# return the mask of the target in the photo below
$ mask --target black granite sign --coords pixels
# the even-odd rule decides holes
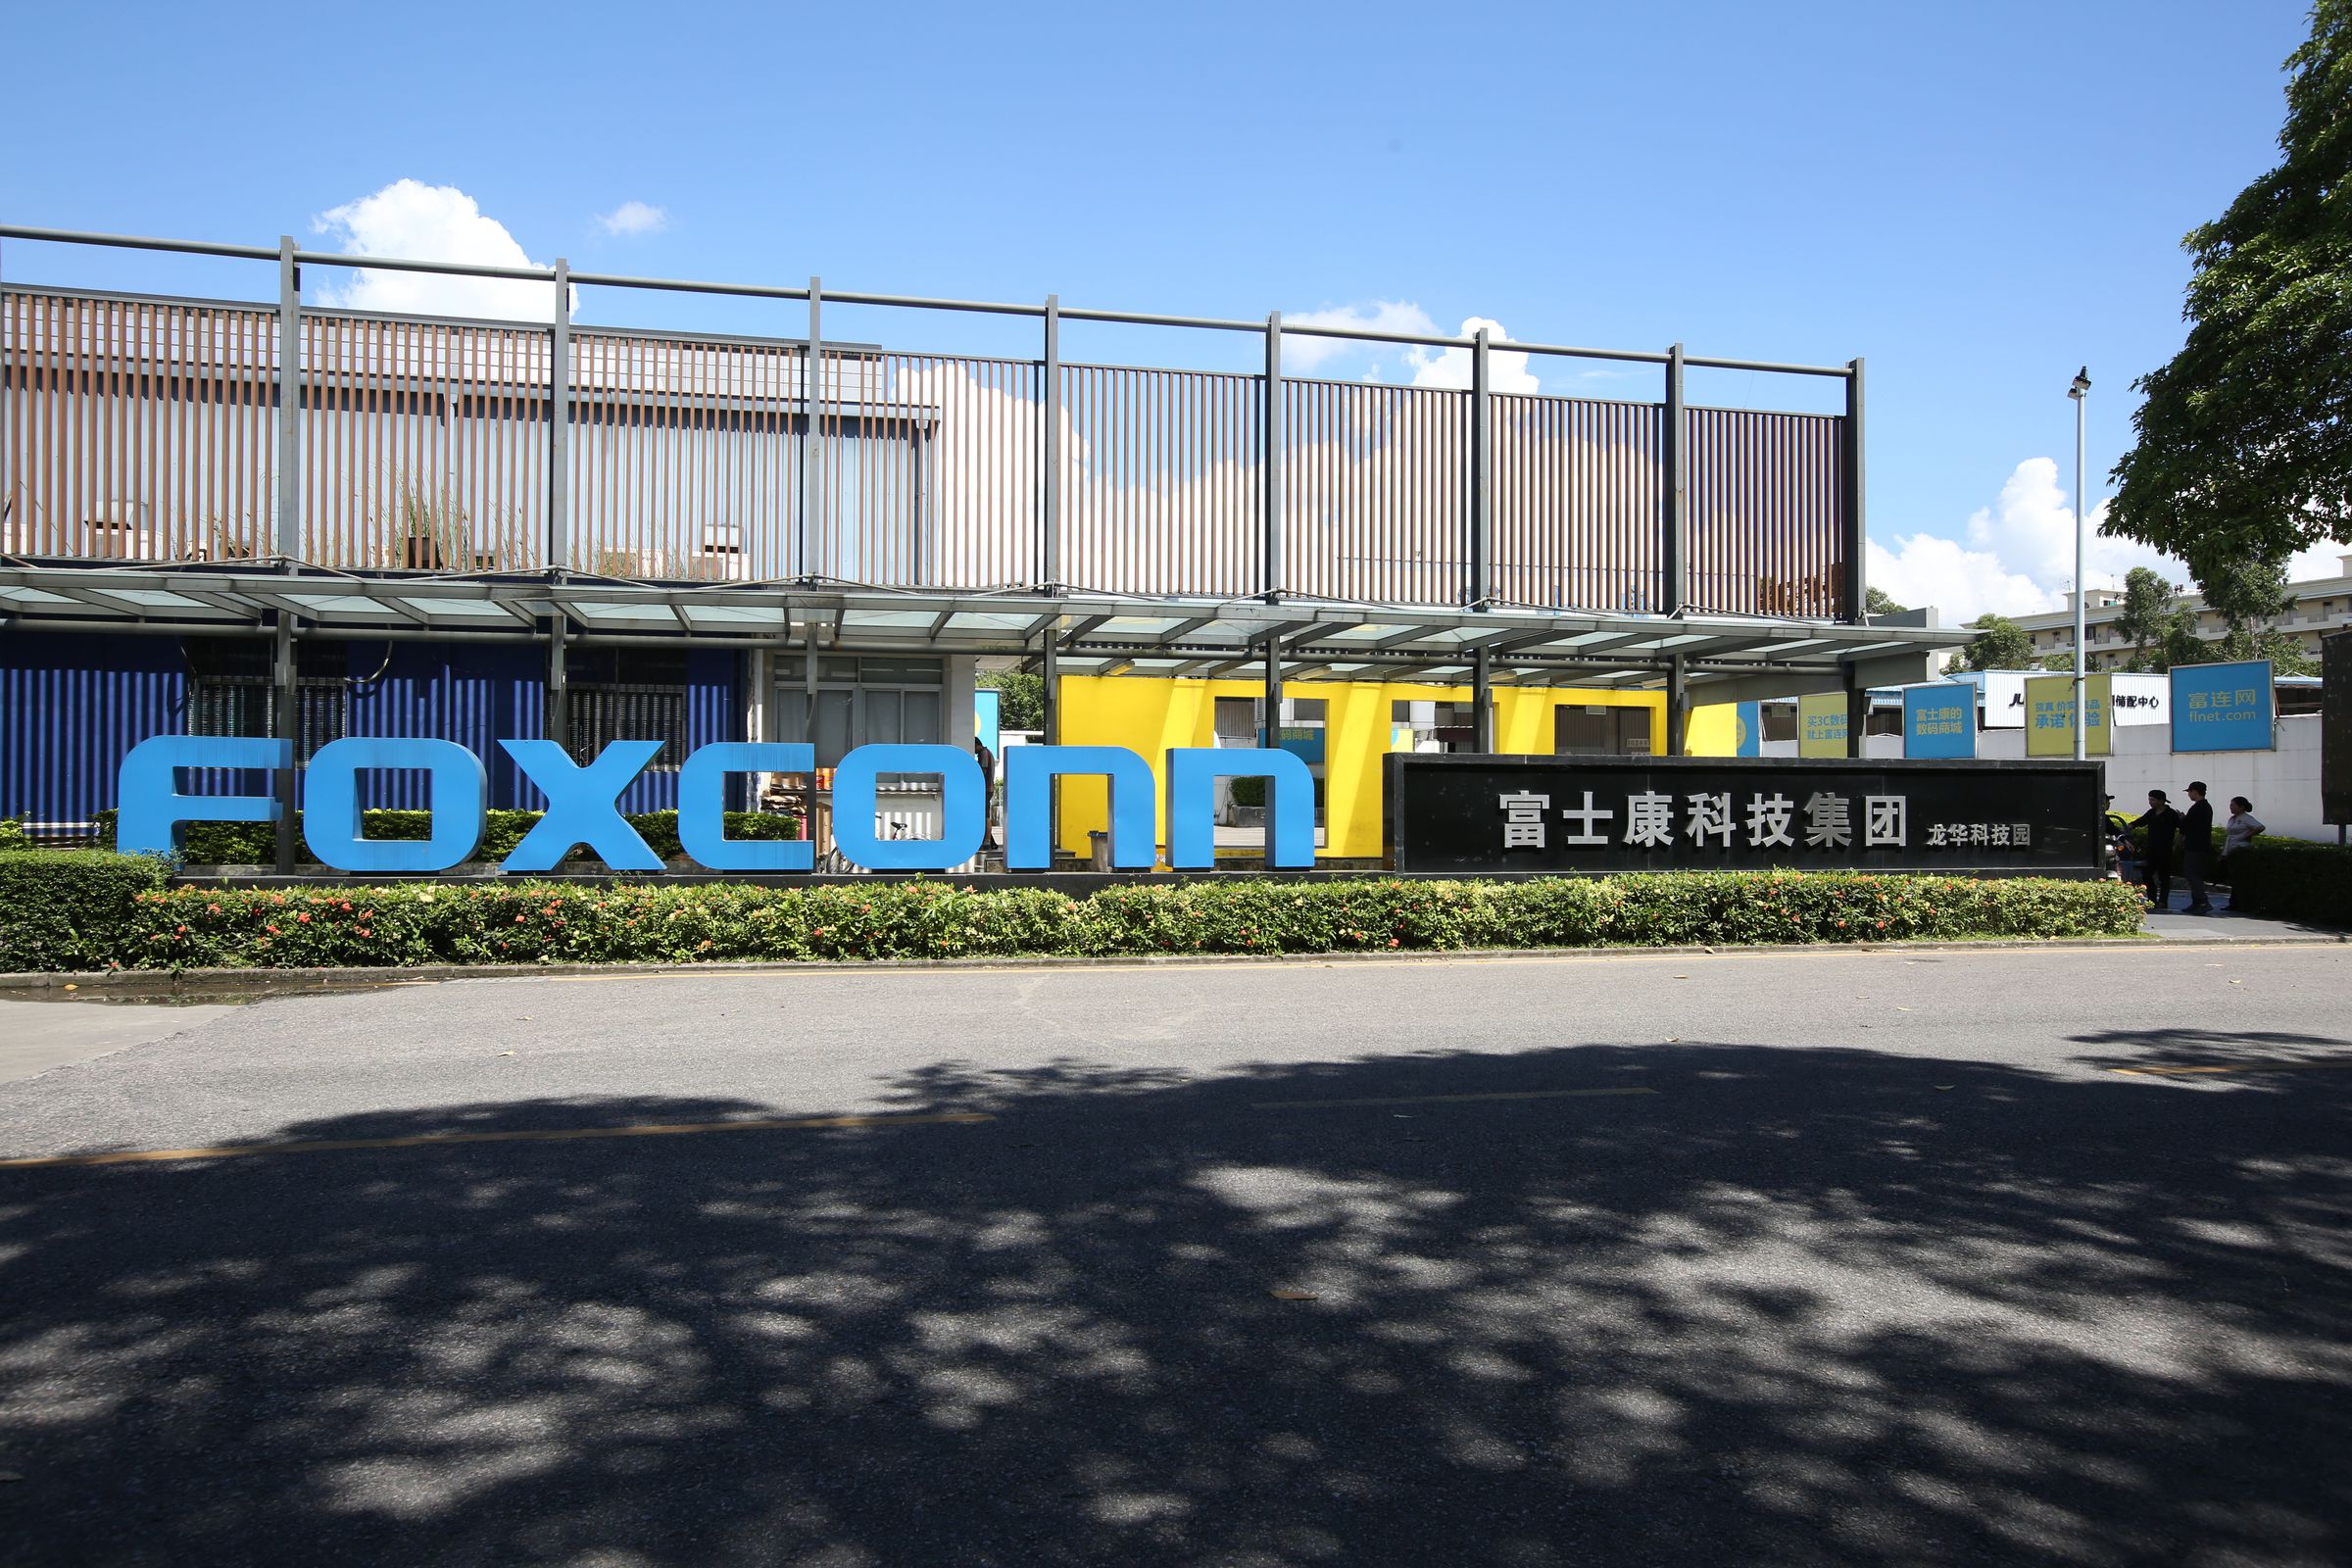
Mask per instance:
[[[1393,754],[1386,760],[1386,845],[1395,870],[1471,875],[1718,869],[1861,870],[2089,875],[2104,869],[2101,828],[2103,763],[2096,761],[1603,758]]]

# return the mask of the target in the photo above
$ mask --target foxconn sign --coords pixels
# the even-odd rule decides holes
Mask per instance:
[[[320,747],[307,764],[303,837],[323,865],[354,873],[433,873],[472,860],[485,834],[488,789],[482,758],[455,742],[427,738],[346,738]],[[845,859],[874,872],[947,871],[968,862],[982,847],[987,823],[987,783],[973,756],[952,745],[889,744],[859,747],[845,756],[834,774],[834,841]],[[656,741],[614,741],[583,766],[550,740],[501,740],[498,744],[548,800],[544,814],[500,865],[505,872],[555,872],[574,846],[584,846],[613,871],[662,871],[665,865],[619,812],[617,798],[662,750]],[[132,748],[120,768],[118,847],[127,853],[177,855],[184,823],[199,821],[275,821],[281,808],[274,797],[181,793],[178,778],[184,769],[287,770],[295,766],[291,741],[257,738],[157,736]],[[1101,776],[1109,788],[1111,862],[1119,870],[1150,870],[1157,858],[1154,804],[1160,793],[1151,764],[1135,751],[1102,745],[1008,748],[1004,760],[1006,869],[1050,869],[1054,779]],[[1285,750],[1176,748],[1164,754],[1168,863],[1179,870],[1213,867],[1213,788],[1218,778],[1266,778],[1268,862],[1284,869],[1313,865],[1313,780],[1305,763]],[[809,841],[735,841],[724,836],[725,781],[734,774],[814,772],[814,748],[799,743],[736,742],[708,745],[688,754],[678,773],[678,837],[688,857],[713,871],[784,873],[812,871],[814,847]],[[430,779],[430,836],[421,840],[377,840],[363,836],[360,775],[383,770],[423,772]],[[897,775],[936,776],[942,787],[942,832],[930,839],[882,838],[874,825],[878,783]]]

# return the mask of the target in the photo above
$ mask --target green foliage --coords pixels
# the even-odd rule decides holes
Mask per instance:
[[[264,822],[195,822],[184,825],[181,861],[196,865],[265,865],[274,861],[274,824]],[[484,837],[475,858],[490,863],[505,858],[543,815],[540,811],[499,809],[487,811]],[[363,811],[363,832],[368,838],[394,841],[420,841],[430,836],[431,813],[421,810],[379,808]],[[729,811],[724,813],[726,837],[744,840],[784,840],[800,838],[800,819],[786,814]],[[623,818],[640,833],[654,853],[666,859],[682,854],[674,810],[628,814]],[[96,812],[95,822],[102,847],[114,846],[115,811]],[[299,838],[301,813],[296,814],[298,863],[313,865],[319,863]]]
[[[127,927],[139,897],[160,893],[169,868],[159,859],[95,851],[0,849],[0,971],[102,968],[124,951]]]
[[[1041,731],[1044,727],[1044,683],[1041,675],[1007,670],[982,671],[975,680],[977,687],[998,690],[1001,694],[1000,726],[1007,730]]]
[[[1960,666],[1968,670],[2022,669],[2034,666],[2035,660],[2030,635],[2011,618],[1986,612],[1970,625],[1979,633],[1963,650],[1959,661]]]
[[[1231,798],[1236,807],[1254,808],[1262,807],[1266,804],[1268,780],[1259,776],[1236,777],[1230,781]]]
[[[1865,603],[1866,613],[1872,615],[1885,615],[1904,612],[1908,608],[1894,601],[1883,588],[1872,585],[1866,588]]]
[[[2182,243],[2194,262],[2183,312],[2191,329],[2178,356],[2134,384],[2145,400],[2133,417],[2137,441],[2116,467],[2110,529],[2182,557],[2207,594],[2236,563],[2276,563],[2328,538],[2352,543],[2352,443],[2344,439],[2346,411],[2352,404],[2352,0],[2316,0],[2310,39],[2290,57],[2280,163],[2244,189],[2221,218],[2190,232]]]
[[[2037,662],[2037,667],[2046,671],[2072,674],[2074,667],[2074,655],[2070,651],[2042,656]]]
[[[0,818],[0,852],[27,850],[35,847],[33,842],[24,830],[20,821],[13,818]]]
[[[953,957],[1044,955],[1273,954],[1622,945],[1848,942],[1949,938],[2123,935],[2138,929],[2138,901],[2111,882],[1783,873],[1692,873],[1491,883],[1372,879],[1321,882],[1136,880],[1080,899],[1041,889],[977,890],[943,880],[776,888],[728,883],[616,885],[430,882],[282,890],[139,887],[116,895],[117,932],[97,951],[121,966],[157,968]],[[89,964],[95,956],[86,945],[47,956],[47,967]]]
[[[2166,667],[2153,662],[2157,656],[2155,650],[2164,640],[2176,586],[2151,568],[2136,565],[2127,573],[2122,608],[2116,623],[2119,634],[2132,640],[2132,648],[2124,667],[2134,672]]]
[[[2153,663],[2156,670],[2165,671],[2175,666],[2214,662],[2213,650],[2198,634],[2198,612],[2184,607],[2175,611],[2166,623],[2159,649]]]
[[[2274,917],[2352,928],[2352,849],[2265,836],[2226,858],[2224,865],[2231,891],[2231,906]]]

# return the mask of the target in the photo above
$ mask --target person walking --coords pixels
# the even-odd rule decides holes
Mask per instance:
[[[2232,797],[2230,803],[2230,813],[2226,823],[2223,856],[2223,869],[2228,875],[2230,859],[2238,852],[2249,847],[2255,837],[2267,831],[2267,826],[2253,814],[2253,805],[2247,797]],[[2231,909],[2238,906],[2235,876],[2231,875]]]
[[[2156,789],[2148,792],[2148,810],[2128,826],[2145,829],[2145,852],[2142,870],[2145,888],[2153,909],[2161,913],[2169,909],[2172,887],[2171,871],[2176,838],[2182,821],[2181,814],[2170,806],[2166,791]]]
[[[2186,787],[2191,804],[2182,815],[2180,831],[2183,843],[2183,869],[2189,892],[2189,902],[2184,912],[2194,915],[2211,915],[2214,911],[2206,890],[2213,855],[2213,809],[2207,799],[2206,785],[2201,781],[2193,781]]]

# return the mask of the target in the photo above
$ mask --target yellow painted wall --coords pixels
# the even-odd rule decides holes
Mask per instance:
[[[1469,687],[1392,683],[1298,682],[1286,687],[1288,697],[1327,703],[1324,858],[1367,858],[1381,856],[1383,760],[1392,748],[1392,704],[1400,701],[1468,702]],[[1262,683],[1252,680],[1182,680],[1129,675],[1061,678],[1061,742],[1066,745],[1116,745],[1138,752],[1161,774],[1169,747],[1213,747],[1215,698],[1262,696]],[[1502,754],[1551,754],[1555,707],[1593,705],[1648,708],[1653,744],[1664,737],[1664,694],[1497,686],[1495,693],[1495,749]],[[1090,833],[1107,826],[1106,785],[1100,779],[1064,779],[1056,841],[1063,852],[1083,856],[1091,851]],[[1164,797],[1153,802],[1158,843],[1165,845]]]
[[[1740,704],[1715,704],[1693,707],[1689,716],[1686,735],[1686,754],[1696,757],[1735,757],[1739,755],[1740,731]]]

